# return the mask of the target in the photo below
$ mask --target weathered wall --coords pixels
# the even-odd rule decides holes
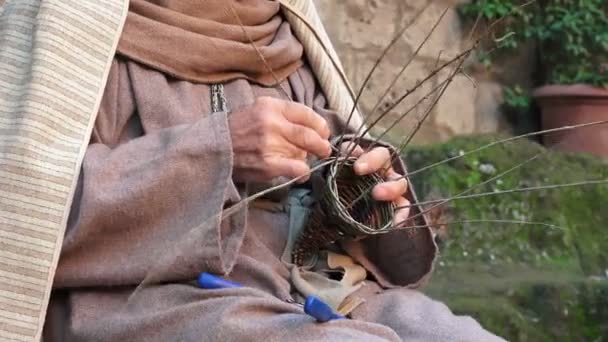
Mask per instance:
[[[366,75],[393,37],[412,20],[427,1],[418,0],[315,0],[328,32],[337,49],[349,77],[356,91],[360,88]],[[502,93],[500,84],[487,77],[475,77],[475,81],[464,75],[458,75],[440,100],[413,141],[420,143],[445,140],[455,135],[499,131],[505,128],[499,110]],[[410,58],[446,8],[457,4],[459,0],[434,0],[406,31],[386,57],[369,82],[360,102],[364,112],[369,113],[394,77]],[[466,48],[468,38],[453,7],[452,7],[394,87],[385,99],[391,103],[408,89],[429,75],[438,63],[442,64],[455,56]],[[389,126],[393,121],[444,80],[449,73],[445,70],[424,84],[391,113],[391,118],[381,121],[383,127]],[[424,115],[432,96],[404,119],[397,129],[392,130],[391,139],[395,141],[409,132],[415,124],[417,116]]]

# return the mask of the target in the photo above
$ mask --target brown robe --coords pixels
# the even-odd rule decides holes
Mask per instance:
[[[407,340],[492,341],[500,339],[484,330],[471,318],[455,316],[442,304],[403,286],[413,283],[428,271],[428,260],[411,258],[417,246],[405,244],[402,230],[391,237],[372,240],[350,248],[353,255],[372,272],[377,281],[370,280],[358,293],[367,300],[352,313],[352,319],[319,324],[303,313],[302,307],[285,302],[292,299],[288,268],[279,260],[287,237],[287,214],[249,207],[222,221],[217,214],[226,206],[239,200],[242,188],[232,182],[232,151],[226,112],[211,113],[209,86],[176,80],[135,63],[116,58],[113,65],[89,148],[86,154],[57,272],[45,330],[45,342],[58,341],[343,341],[392,341]],[[324,109],[325,102],[309,69],[304,65],[282,84],[293,100],[312,107],[329,121],[336,132],[340,130],[339,122],[331,111]],[[260,95],[282,97],[277,88],[256,87],[243,79],[225,84],[228,106],[232,109],[250,104]],[[197,274],[203,271],[220,274],[247,287],[237,289],[203,290],[191,284]],[[147,285],[136,288],[144,279]]]

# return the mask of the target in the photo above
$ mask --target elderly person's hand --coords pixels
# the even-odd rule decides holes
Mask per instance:
[[[280,176],[292,178],[301,177],[302,182],[309,178],[310,168],[306,162],[309,153],[321,159],[328,157],[331,153],[331,147],[329,142],[330,130],[326,121],[307,106],[293,102],[269,97],[259,97],[253,105],[241,109],[230,114],[229,123],[234,155],[234,169],[233,176],[236,181],[255,182],[268,181]],[[383,147],[378,147],[366,152],[358,145],[350,154],[358,158],[354,166],[356,173],[360,175],[370,174],[379,171],[387,181],[374,187],[372,194],[376,200],[394,202],[397,207],[408,206],[410,202],[403,196],[407,190],[407,181],[394,171],[391,165],[391,156],[389,150]],[[405,221],[409,214],[409,207],[398,211],[395,215],[395,222]],[[345,153],[351,150],[350,143],[345,141],[340,148]]]
[[[330,130],[326,121],[307,106],[297,103],[269,97],[259,97],[254,104],[229,114],[229,124],[232,141],[234,156],[233,178],[237,181],[250,182],[264,182],[280,176],[294,178],[302,176],[301,181],[306,181],[310,173],[310,169],[306,161],[309,153],[322,159],[328,157],[331,153],[331,146],[329,142]]]
[[[386,179],[386,182],[377,185],[373,188],[372,193],[373,198],[380,201],[389,201],[394,202],[397,207],[409,206],[410,202],[404,197],[408,187],[408,183],[405,179],[392,168],[392,161],[393,157],[388,149],[384,147],[376,147],[367,152],[357,145],[353,151],[351,142],[344,142],[341,146],[342,153],[348,153],[352,150],[350,155],[358,158],[355,162],[354,167],[355,173],[359,175],[365,175],[378,172]],[[393,220],[394,224],[402,224],[409,216],[410,207],[400,209],[395,212],[395,216]]]

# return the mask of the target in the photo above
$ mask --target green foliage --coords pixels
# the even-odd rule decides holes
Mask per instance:
[[[511,109],[517,111],[524,111],[528,110],[532,100],[529,94],[524,91],[521,87],[517,85],[518,86],[512,87],[506,87],[504,90],[504,101],[507,106]]]
[[[533,39],[538,43],[542,67],[546,67],[544,84],[568,84],[583,83],[599,86],[608,86],[608,72],[607,68],[608,58],[608,2],[604,0],[539,0],[532,2],[525,0],[474,0],[470,3],[462,5],[459,9],[464,18],[474,21],[478,18],[490,23],[499,18],[506,17],[500,26],[504,31],[502,37],[493,39],[498,48],[515,49],[523,42]],[[487,65],[488,61],[487,52],[481,52],[482,62]]]
[[[441,245],[441,251],[434,275],[426,291],[433,297],[447,302],[448,306],[457,313],[471,315],[489,330],[512,341],[601,341],[608,333],[608,236],[604,233],[608,216],[605,205],[608,201],[608,183],[558,189],[496,195],[452,201],[450,221],[494,219],[541,222],[555,226],[551,227],[538,224],[522,225],[514,223],[480,222],[448,224],[448,238]],[[542,156],[495,181],[476,189],[471,193],[477,193],[608,178],[608,168],[605,162],[593,156],[546,151],[542,146],[525,139],[493,147],[452,161],[412,176],[411,180],[422,201],[430,194],[440,194],[442,198],[457,194],[496,175],[541,152],[545,152]],[[502,138],[494,136],[458,137],[442,144],[414,147],[406,155],[409,170],[414,171],[428,165],[479,147]]]
[[[521,86],[517,85],[513,87],[503,87],[503,91],[504,101],[502,105],[506,118],[508,119],[513,128],[514,134],[523,134],[535,130],[532,123],[533,118],[530,114],[532,110],[532,97],[529,92],[525,90]]]
[[[541,222],[556,226],[487,223],[467,224],[453,224],[451,230],[455,239],[449,239],[445,254],[450,260],[485,260],[491,263],[498,262],[535,264],[541,266],[547,263],[576,269],[589,275],[603,275],[608,267],[608,255],[602,251],[608,250],[608,235],[601,232],[608,219],[608,212],[600,207],[608,201],[608,184],[601,184],[557,189],[504,194],[452,201],[454,220],[490,220],[494,219]],[[520,140],[487,149],[455,160],[413,177],[412,181],[422,197],[434,192],[447,196],[455,195],[541,153],[539,157],[496,180],[476,189],[472,193],[501,191],[515,188],[534,187],[583,181],[608,179],[608,168],[603,161],[588,155],[547,152],[541,145],[528,141]],[[413,170],[482,146],[498,138],[486,136],[475,138],[457,138],[443,144],[418,148],[407,154],[408,167]]]
[[[511,341],[605,341],[608,333],[608,279],[591,279],[549,270],[537,269],[495,267],[489,270],[478,266],[470,266],[458,265],[435,276],[426,292],[433,297],[444,301],[457,314],[471,315],[479,321],[484,328]]]

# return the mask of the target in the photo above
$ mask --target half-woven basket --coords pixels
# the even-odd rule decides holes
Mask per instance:
[[[348,158],[342,162],[332,163],[325,173],[323,186],[313,188],[314,195],[317,200],[302,232],[296,241],[292,254],[292,260],[297,265],[304,265],[323,248],[339,240],[346,239],[361,239],[367,236],[387,233],[392,230],[392,221],[395,208],[393,203],[373,200],[371,188],[385,180],[377,173],[361,176],[355,174],[353,167],[355,158]]]

